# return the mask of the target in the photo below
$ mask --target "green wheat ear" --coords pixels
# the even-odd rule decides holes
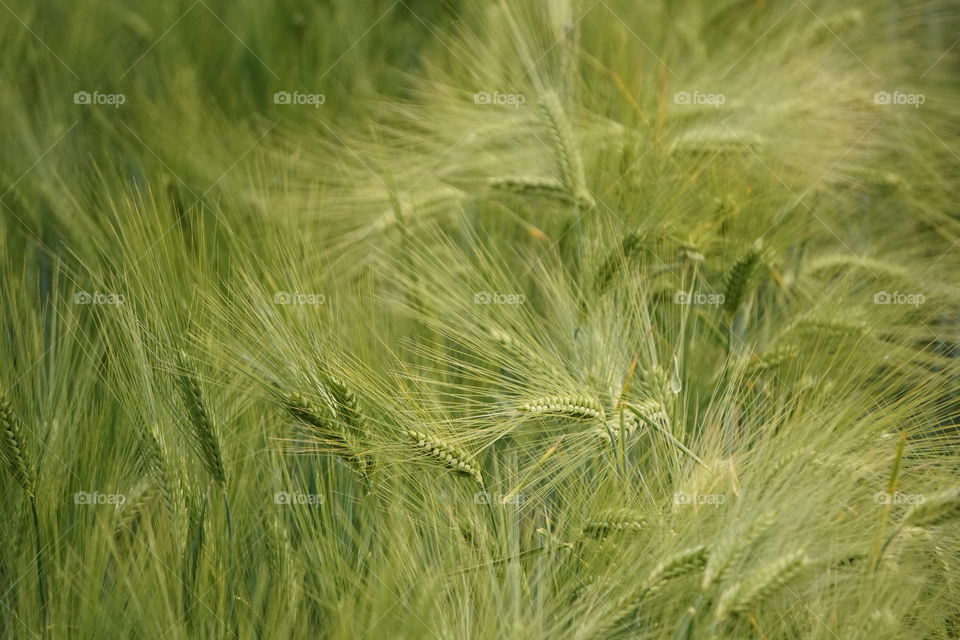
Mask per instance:
[[[540,98],[540,111],[545,126],[550,134],[554,149],[554,154],[563,186],[574,200],[587,206],[592,206],[595,201],[587,188],[582,160],[576,139],[560,99],[554,91],[546,91]]]
[[[366,476],[370,466],[369,460],[360,453],[360,448],[351,434],[343,429],[339,429],[336,422],[314,402],[302,394],[292,393],[287,395],[284,401],[284,407],[297,422],[301,432],[308,438],[311,445],[315,445],[315,449],[309,450],[324,451],[342,458],[362,474]],[[343,396],[344,406],[355,405],[355,399],[350,394]],[[359,421],[359,412],[355,417]]]
[[[712,551],[703,575],[702,588],[705,590],[716,584],[723,582],[730,569],[745,556],[745,555],[776,521],[777,516],[776,512],[772,511],[761,516],[754,521],[742,536],[736,535],[719,545]]]
[[[612,251],[599,268],[595,278],[596,296],[603,296],[613,280],[619,273],[624,263],[632,258],[643,246],[643,238],[639,233],[629,232],[623,236],[617,248]]]
[[[636,415],[631,412],[624,412],[622,426],[619,414],[611,417],[607,419],[605,424],[594,429],[596,436],[606,444],[617,442],[624,440],[629,440],[636,432],[640,426],[640,422]]]
[[[758,606],[792,580],[796,578],[808,563],[803,550],[798,550],[783,556],[762,568],[742,582],[737,583],[725,591],[720,597],[715,614],[717,619],[722,621],[731,616],[741,615]]]
[[[194,375],[187,366],[186,354],[180,350],[177,355],[178,370],[177,374],[178,386],[192,426],[191,434],[195,448],[199,453],[205,468],[217,484],[225,487],[226,479],[219,440],[216,431],[205,404],[200,387]]]
[[[518,407],[518,411],[523,414],[563,417],[574,419],[605,419],[605,413],[601,403],[589,397],[581,395],[569,395],[567,396],[549,396],[535,399]]]
[[[9,398],[4,391],[0,389],[0,442],[0,453],[10,472],[17,482],[30,496],[34,495],[34,475],[32,466],[27,455],[22,425],[13,409]]]
[[[910,510],[904,516],[902,526],[907,527],[911,526],[918,527],[937,527],[960,518],[960,485],[938,493],[926,499],[921,503],[912,506]]]
[[[615,533],[637,532],[643,529],[647,522],[646,517],[631,509],[623,508],[603,511],[584,526],[583,533],[590,537],[600,539]]]
[[[690,574],[703,568],[707,560],[707,550],[702,544],[675,553],[667,557],[657,565],[639,587],[630,591],[627,595],[619,600],[604,630],[609,632],[617,625],[634,613],[643,600],[648,596],[657,593],[671,580]],[[608,637],[605,633],[598,637]]]
[[[499,177],[490,179],[489,186],[492,190],[507,192],[527,197],[539,197],[557,200],[565,204],[576,204],[576,201],[563,183],[553,178],[543,178],[531,176],[521,176],[517,177]]]
[[[343,381],[338,378],[332,376],[327,379],[326,384],[334,402],[334,407],[338,416],[348,427],[361,434],[365,433],[364,418],[356,395]]]
[[[725,280],[724,295],[724,308],[727,312],[732,314],[737,312],[748,296],[751,283],[757,267],[762,259],[762,250],[759,241],[733,264],[730,269]]]
[[[172,487],[167,469],[166,455],[158,437],[153,429],[142,429],[140,433],[147,469],[155,484],[160,500],[168,514],[174,514],[174,503]]]
[[[483,485],[483,479],[480,470],[469,462],[467,454],[438,438],[419,431],[409,430],[405,434],[415,442],[414,446],[433,460],[460,474],[470,477],[479,484]]]
[[[653,569],[644,584],[644,590],[645,594],[656,592],[664,586],[669,580],[703,569],[708,559],[707,547],[699,545],[673,554],[662,561]]]

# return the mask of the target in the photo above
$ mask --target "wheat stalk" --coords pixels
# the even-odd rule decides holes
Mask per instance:
[[[336,412],[346,425],[360,433],[364,432],[363,416],[360,410],[359,402],[355,393],[351,390],[338,378],[330,376],[327,380],[327,385],[334,401]]]
[[[49,602],[47,593],[44,548],[42,540],[38,507],[37,503],[34,470],[27,456],[22,424],[14,411],[10,400],[4,390],[0,388],[0,456],[6,463],[11,473],[27,494],[30,507],[34,531],[38,595],[42,620],[41,636],[45,638],[49,637]]]
[[[11,474],[17,482],[30,496],[34,495],[34,473],[27,454],[23,434],[22,424],[13,409],[7,394],[0,390],[0,433],[0,453]]]
[[[646,597],[659,591],[671,580],[693,572],[703,568],[707,558],[707,550],[702,544],[672,554],[659,563],[651,572],[639,588],[628,593],[628,595],[620,599],[610,619],[610,623],[604,626],[598,637],[608,637],[608,633],[636,610],[642,600]]]
[[[586,187],[585,175],[581,158],[576,140],[562,104],[556,93],[552,91],[547,91],[541,96],[540,109],[544,122],[550,134],[554,149],[558,169],[561,176],[563,185],[574,200],[592,206],[595,202]]]
[[[141,489],[134,492],[136,498],[125,504],[114,531],[114,537],[118,542],[134,537],[149,506],[156,500],[163,500],[162,491],[157,483],[150,483]]]
[[[705,566],[708,558],[708,553],[706,548],[703,544],[675,553],[665,559],[655,567],[644,583],[644,595],[654,593],[660,589],[670,580],[701,569]]]
[[[567,396],[549,396],[536,399],[522,405],[518,408],[518,412],[536,415],[546,415],[564,417],[576,419],[605,419],[605,413],[602,405],[597,401],[586,396],[578,395],[571,395]]]
[[[725,283],[724,296],[724,309],[731,314],[736,313],[747,297],[751,281],[756,268],[760,262],[762,255],[759,243],[758,243],[737,260],[728,272]]]
[[[623,425],[618,415],[608,419],[605,424],[595,428],[595,432],[598,438],[604,441],[604,443],[611,444],[626,439],[630,439],[641,425],[638,419],[632,412],[625,412],[623,415]]]
[[[336,428],[329,418],[325,416],[321,408],[304,395],[297,393],[291,393],[286,396],[284,406],[287,410],[296,420],[310,440],[311,444],[322,445],[318,450],[327,451],[342,458],[356,468],[362,474],[366,475],[369,467],[368,461],[360,453],[360,449],[351,435],[346,431]],[[345,406],[350,406],[349,396],[344,396]],[[355,410],[355,398],[352,403]],[[359,412],[355,417],[359,420]]]
[[[599,268],[595,278],[597,295],[602,296],[605,292],[614,278],[620,271],[624,262],[630,259],[642,246],[642,236],[635,232],[625,234],[618,246],[604,261]]]
[[[702,587],[705,591],[715,584],[721,583],[729,571],[770,527],[775,523],[777,516],[776,511],[770,511],[756,519],[746,531],[743,536],[734,536],[728,539],[725,544],[719,545],[711,554],[704,572]]]
[[[152,429],[142,429],[141,434],[141,439],[148,471],[154,480],[160,500],[168,514],[174,514],[174,503],[172,487],[167,470],[166,456],[158,437]]]
[[[467,454],[438,438],[418,431],[408,430],[405,434],[415,442],[415,447],[431,458],[458,473],[470,477],[479,484],[483,485],[483,479],[480,470],[469,462]]]
[[[541,197],[555,199],[567,204],[577,204],[576,200],[563,183],[553,178],[546,178],[531,176],[519,176],[515,177],[496,177],[489,180],[488,185],[491,189],[504,191],[528,197]]]
[[[781,367],[795,362],[799,353],[799,348],[794,345],[786,345],[776,347],[758,355],[750,364],[748,368],[750,372],[768,371],[777,369]]]
[[[926,528],[940,526],[960,517],[960,485],[940,492],[918,504],[913,505],[903,518],[902,526],[909,527],[909,526]]]
[[[202,392],[196,379],[186,365],[187,358],[183,351],[178,351],[178,380],[182,398],[190,419],[194,444],[199,453],[204,466],[215,482],[223,488],[226,484],[226,478],[219,441],[215,429],[204,402]]]
[[[583,528],[583,534],[593,538],[603,538],[611,534],[631,531],[636,532],[642,530],[647,521],[645,517],[630,509],[623,508],[619,509],[609,510],[600,513]]]
[[[652,399],[646,399],[632,405],[633,411],[633,415],[637,417],[645,423],[650,424],[661,429],[669,429],[670,425],[670,418],[666,408],[663,403],[658,400]]]
[[[719,599],[716,611],[716,618],[721,621],[731,616],[740,615],[756,607],[797,576],[808,562],[803,550],[798,550],[783,556],[759,570],[745,581],[737,583],[725,591]]]

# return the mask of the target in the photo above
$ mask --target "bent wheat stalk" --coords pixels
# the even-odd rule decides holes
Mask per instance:
[[[472,478],[476,483],[483,485],[482,474],[478,468],[467,461],[468,457],[466,453],[454,447],[435,437],[419,431],[409,430],[405,434],[415,442],[414,446],[435,461],[458,473]]]
[[[736,583],[722,594],[719,600],[715,614],[717,621],[723,621],[732,616],[741,615],[758,606],[793,579],[799,574],[808,561],[802,550],[796,550],[763,567],[744,581]]]
[[[225,488],[226,478],[219,440],[213,423],[207,410],[198,382],[186,364],[186,354],[181,350],[178,354],[178,374],[177,378],[182,398],[190,419],[194,444],[207,471],[218,485]]]
[[[647,518],[630,509],[621,508],[621,509],[610,510],[599,513],[594,520],[590,521],[583,529],[583,533],[590,537],[600,539],[614,533],[641,531],[647,522]]]
[[[296,419],[311,445],[316,445],[315,449],[309,450],[325,451],[341,458],[352,466],[366,479],[370,464],[367,458],[362,455],[358,446],[351,434],[336,427],[333,422],[318,405],[304,395],[292,392],[285,397],[284,405],[289,414]],[[349,397],[345,395],[343,400],[348,401]],[[359,422],[358,413],[356,418]]]
[[[703,544],[682,550],[667,557],[654,568],[638,589],[631,592],[625,597],[621,599],[607,623],[596,637],[606,637],[636,611],[640,604],[646,597],[659,591],[671,580],[688,574],[703,568],[707,559],[707,551]]]
[[[540,109],[544,123],[551,136],[558,169],[564,186],[575,201],[589,207],[594,204],[594,200],[587,189],[582,161],[573,131],[559,97],[554,91],[547,91],[541,96]]]
[[[518,412],[536,415],[546,415],[576,419],[605,419],[605,413],[602,405],[597,401],[589,397],[578,395],[570,395],[568,396],[549,396],[536,399],[522,405],[518,408]]]
[[[39,515],[36,497],[35,474],[26,450],[22,424],[16,414],[6,393],[0,388],[0,455],[11,474],[26,493],[30,506],[34,532],[38,594],[42,624],[41,635],[45,638],[49,637],[49,602],[46,584],[45,565]]]

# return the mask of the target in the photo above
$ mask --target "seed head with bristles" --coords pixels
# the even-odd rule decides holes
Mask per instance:
[[[730,313],[735,313],[746,299],[753,275],[762,257],[761,249],[758,244],[750,249],[734,263],[728,272],[725,280],[724,299],[724,309]]]
[[[663,404],[657,400],[647,399],[632,405],[634,412],[633,414],[639,422],[640,419],[646,423],[664,428],[669,428],[670,424],[669,414]]]
[[[547,91],[541,96],[540,109],[545,126],[550,134],[559,171],[563,185],[575,200],[591,207],[594,201],[586,187],[582,160],[576,140],[561,101],[555,92]]]
[[[4,392],[0,389],[0,456],[16,480],[28,494],[33,495],[34,491],[34,479],[33,470],[26,452],[22,424],[13,410],[10,400]]]
[[[141,439],[144,452],[144,459],[149,473],[154,481],[159,498],[167,512],[172,514],[174,510],[173,494],[167,468],[166,457],[159,439],[152,429],[142,429],[141,434]]]
[[[939,526],[960,518],[960,486],[956,486],[940,492],[911,507],[904,517],[902,526],[924,527],[922,528]]]
[[[576,395],[568,396],[550,396],[536,399],[520,406],[518,410],[522,413],[527,413],[535,415],[546,415],[564,417],[576,419],[605,419],[605,413],[602,405],[597,401],[589,397]]]
[[[629,440],[636,432],[640,425],[639,419],[631,412],[625,412],[623,416],[623,422],[621,426],[620,415],[613,416],[608,419],[605,424],[595,428],[595,432],[598,438],[605,443],[617,442],[623,439]]]
[[[196,448],[207,471],[218,484],[222,486],[226,485],[226,478],[219,441],[212,421],[207,410],[200,387],[196,379],[186,364],[186,355],[181,350],[178,354],[178,381],[181,395],[189,416],[192,428],[191,434]]]
[[[648,577],[644,584],[644,590],[647,594],[657,591],[668,581],[677,577],[702,569],[706,564],[708,557],[707,549],[702,544],[694,547],[680,551],[664,559],[661,563],[657,565]]]
[[[630,509],[615,509],[601,512],[594,519],[587,523],[583,530],[585,535],[595,538],[603,538],[614,533],[638,532],[642,530],[647,521],[645,517]]]
[[[567,204],[574,204],[575,201],[563,183],[553,178],[544,178],[532,176],[520,176],[516,177],[500,177],[489,179],[489,187],[494,190],[507,192],[528,197],[538,197],[554,199]]]
[[[324,411],[315,403],[304,395],[297,393],[292,393],[285,396],[284,405],[291,416],[295,418],[311,450],[326,451],[342,458],[366,476],[369,469],[369,460],[362,456],[358,445],[349,433],[339,428],[329,411]]]
[[[347,426],[356,431],[362,433],[364,428],[363,419],[358,400],[355,393],[342,381],[338,378],[330,376],[327,381],[328,388],[332,397],[337,415],[343,422]]]
[[[717,605],[716,616],[717,620],[724,620],[731,616],[740,615],[756,607],[796,577],[808,562],[802,549],[785,555],[762,568],[743,582],[736,583],[722,594]]]
[[[679,577],[700,569],[704,566],[707,556],[707,550],[702,544],[673,554],[666,558],[653,569],[645,581],[636,589],[631,591],[619,600],[613,610],[608,623],[603,630],[608,633],[619,623],[629,617],[637,608],[644,598],[659,591],[672,579]],[[607,637],[606,632],[597,637]]]
[[[479,469],[467,461],[467,454],[462,451],[435,437],[418,431],[408,430],[405,434],[415,442],[415,447],[436,461],[458,473],[470,477],[479,484],[483,485],[483,479]]]
[[[705,569],[702,585],[704,590],[723,581],[729,571],[750,549],[776,521],[777,515],[775,511],[770,511],[757,518],[742,535],[736,535],[728,539],[711,552],[709,560]]]

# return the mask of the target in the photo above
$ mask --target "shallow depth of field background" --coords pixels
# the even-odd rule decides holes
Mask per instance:
[[[236,1],[0,0],[0,542],[0,638],[703,638],[960,638],[960,364],[960,125],[960,6],[944,0],[724,0]]]

